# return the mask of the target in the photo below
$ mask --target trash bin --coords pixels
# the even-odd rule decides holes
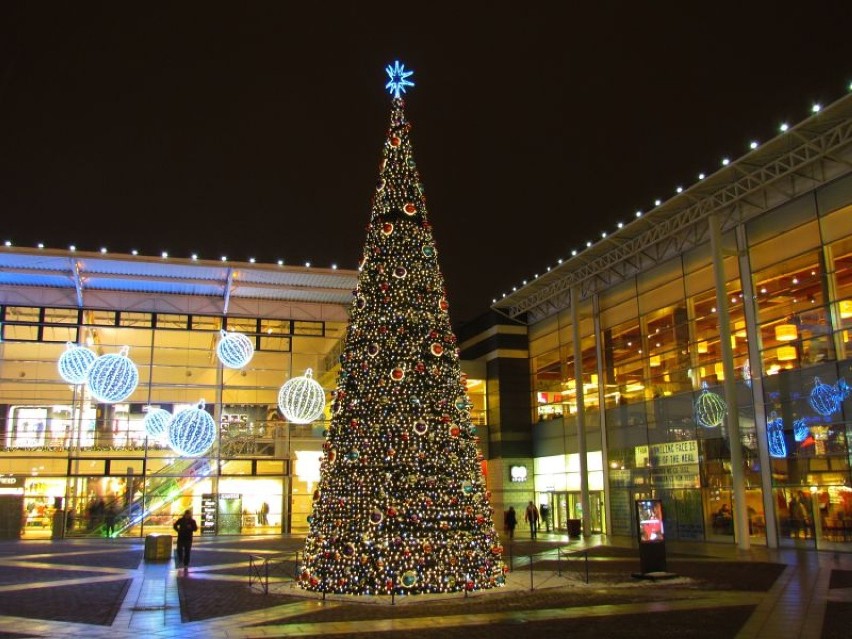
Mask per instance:
[[[145,541],[145,550],[144,555],[145,561],[153,562],[158,561],[169,561],[172,553],[172,536],[168,534],[151,534],[146,536]]]
[[[581,537],[581,519],[567,519],[567,529],[569,537]]]

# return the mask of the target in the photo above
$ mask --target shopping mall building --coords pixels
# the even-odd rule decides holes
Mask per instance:
[[[742,547],[759,544],[852,550],[852,394],[852,247],[852,95],[848,95],[796,125],[784,126],[775,138],[728,162],[596,242],[574,253],[494,303],[491,317],[465,327],[460,336],[464,359],[485,363],[488,389],[489,475],[502,502],[523,506],[528,498],[548,505],[557,530],[579,519],[586,531],[636,536],[636,499],[661,498],[667,539],[735,541]]]
[[[550,525],[560,531],[636,536],[636,499],[662,499],[666,538],[852,550],[852,407],[850,358],[852,318],[852,96],[844,97],[706,176],[518,287],[458,331],[463,363],[497,517],[510,505],[548,504]],[[8,247],[0,248],[0,537],[103,534],[108,511],[115,513],[114,534],[135,536],[165,530],[186,507],[201,515],[203,534],[305,533],[328,414],[307,425],[286,421],[276,403],[281,385],[310,370],[328,394],[333,390],[357,271]],[[61,377],[56,363],[70,343],[87,345],[100,356],[126,348],[140,375],[137,389],[123,402],[103,403]],[[151,407],[176,412],[203,402],[217,426],[215,445],[204,456],[180,457],[169,445],[145,435],[145,418]],[[215,355],[223,331],[248,335],[256,351],[248,366],[228,369]]]

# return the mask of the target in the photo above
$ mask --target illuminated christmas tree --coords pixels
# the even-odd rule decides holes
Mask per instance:
[[[315,493],[300,582],[303,589],[340,594],[414,594],[490,588],[504,584],[502,549],[495,529],[468,397],[449,316],[445,289],[427,211],[423,189],[414,160],[401,92],[413,85],[405,68],[397,62],[387,68],[392,104],[390,126],[384,146],[364,252],[332,404],[332,417],[324,446],[319,484]]]

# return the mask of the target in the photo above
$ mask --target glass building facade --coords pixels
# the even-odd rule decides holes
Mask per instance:
[[[852,171],[852,98],[846,97],[797,127],[792,138],[784,134],[623,227],[613,235],[494,304],[502,327],[525,327],[526,351],[507,356],[505,346],[472,332],[463,336],[464,357],[489,359],[498,385],[498,362],[522,357],[528,365],[530,449],[517,448],[510,463],[530,466],[529,481],[515,484],[507,472],[496,478],[494,489],[506,507],[531,500],[548,505],[553,526],[562,531],[581,521],[587,532],[636,536],[635,500],[662,498],[667,538],[852,550],[852,393]],[[510,420],[496,417],[491,429],[510,429]]]
[[[306,532],[328,413],[307,424],[290,422],[277,405],[281,385],[310,372],[329,397],[336,385],[337,365],[358,272],[239,264],[224,266],[200,262],[9,248],[0,252],[0,538],[36,539],[63,536],[137,536],[170,531],[173,521],[188,507],[196,515],[202,534],[245,535]],[[103,404],[93,397],[87,384],[73,385],[62,379],[57,363],[69,345],[84,345],[100,356],[119,352],[124,348],[140,374],[137,389],[123,401]],[[165,441],[147,434],[144,420],[150,410],[163,409],[173,414],[201,404],[215,422],[214,446],[199,456],[181,456]],[[239,369],[224,367],[215,352],[224,332],[239,332],[250,339],[255,351],[249,363]],[[484,425],[484,382],[469,379],[474,420]]]

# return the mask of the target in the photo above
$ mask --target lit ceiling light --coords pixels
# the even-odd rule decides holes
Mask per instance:
[[[4,244],[6,247],[10,247],[12,246],[12,242],[8,240],[7,239],[4,243]]]
[[[546,270],[548,271],[546,272],[550,272],[551,271],[551,267],[549,265]]]
[[[654,202],[655,206],[660,206],[661,202],[661,200],[660,199],[656,199]]]
[[[602,231],[601,236],[602,239],[607,237],[607,233]]]
[[[572,257],[577,255],[577,251],[578,250],[574,249],[571,252]],[[561,264],[561,261],[560,262]]]
[[[516,292],[517,291],[517,287],[512,287],[512,292]]]
[[[637,210],[635,213],[635,217],[637,218],[641,217],[642,213],[642,211],[641,210]]]
[[[698,179],[701,180],[703,180],[705,178],[705,174],[703,173],[699,173],[698,175]]]
[[[194,253],[191,255],[191,259],[194,261],[196,261],[198,259],[198,255]]]
[[[527,280],[523,280],[522,282],[522,286],[525,286],[527,284]]]
[[[559,258],[557,263],[561,265],[563,263],[563,259],[561,258]],[[571,253],[574,255],[576,255],[576,250]]]
[[[221,256],[221,261],[223,262],[227,261],[227,256],[223,256],[225,255]]]
[[[730,162],[731,161],[727,158],[723,158],[721,163],[722,163],[723,166],[727,166]]]
[[[282,259],[279,259],[277,262],[277,263],[279,266],[283,266],[284,262]]]
[[[797,325],[792,324],[780,324],[775,326],[774,330],[776,339],[778,341],[795,341],[798,337]]]
[[[767,292],[766,286],[761,288],[761,293],[764,294],[768,293]]]
[[[591,241],[587,241],[586,246],[586,247],[590,247],[592,246],[592,242]]]
[[[749,146],[753,150],[757,148],[759,144],[758,143],[757,141],[752,141]]]
[[[338,268],[336,263],[333,263],[331,266],[332,270],[336,270]]]
[[[163,259],[164,258],[168,258],[168,252],[164,251],[163,251],[161,255]]]
[[[72,244],[72,245],[69,246],[69,250],[73,252],[74,251],[76,251],[76,246]]]
[[[102,247],[100,250],[100,251],[102,254],[106,254],[107,253],[107,249],[106,247]]]
[[[306,261],[304,266],[309,268],[311,266],[311,262],[310,261]]]
[[[37,246],[39,249],[43,249],[44,248],[44,244],[42,243],[38,243]]]
[[[617,224],[617,228],[619,229],[623,228],[623,224],[622,222],[618,222]]]
[[[818,103],[816,103],[812,105],[811,110],[814,113],[818,113],[821,109],[821,105]]]
[[[255,258],[251,257],[249,260],[250,263],[255,263]]]
[[[799,281],[797,277],[794,277],[792,280],[792,284],[798,284],[799,282]]]
[[[683,189],[681,186],[678,186],[676,189],[676,193],[682,193]]]
[[[137,256],[138,254],[138,250],[134,249],[131,252],[132,255]],[[104,249],[102,249],[102,252],[106,252],[106,250]]]
[[[787,123],[782,123],[781,125],[780,123],[779,130],[782,132],[786,132],[789,128],[789,127]]]

